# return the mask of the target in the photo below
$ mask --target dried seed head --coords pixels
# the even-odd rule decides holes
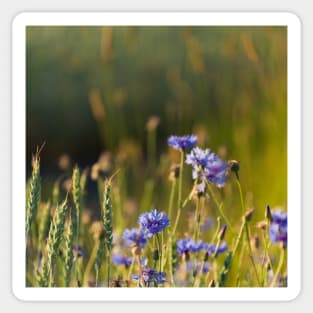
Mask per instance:
[[[93,180],[97,180],[99,176],[100,167],[98,163],[96,163],[92,166],[91,171],[91,179]]]
[[[180,170],[180,166],[177,164],[172,164],[170,168],[169,179],[171,181],[172,181],[176,180],[179,176]]]
[[[135,256],[140,256],[141,254],[141,250],[135,243],[131,248],[132,255]]]
[[[71,159],[69,155],[68,154],[64,154],[60,156],[58,163],[59,168],[64,171],[68,170],[71,164]]]
[[[154,131],[158,126],[160,122],[160,118],[157,116],[151,116],[148,120],[146,124],[146,129],[149,131]]]
[[[250,222],[252,218],[254,210],[254,208],[251,208],[247,210],[245,214],[245,220],[248,222]]]
[[[222,240],[224,239],[227,228],[227,225],[225,224],[223,224],[218,235],[218,240]]]
[[[97,221],[93,222],[91,226],[90,231],[93,235],[94,240],[99,240],[103,235],[104,237],[104,230],[103,225],[100,221]]]
[[[251,241],[251,245],[255,250],[256,248],[256,250],[260,248],[260,238],[256,235],[252,237]]]
[[[239,180],[239,174],[240,166],[238,161],[236,160],[229,160],[228,163],[230,170],[235,173],[236,176]]]
[[[270,221],[271,223],[273,220],[270,207],[269,205],[266,206],[265,215],[266,219]]]
[[[158,261],[159,259],[159,253],[158,249],[154,249],[153,254],[153,259],[154,261]]]
[[[256,227],[263,230],[266,230],[267,225],[267,221],[263,220],[265,221],[261,221],[256,224]]]

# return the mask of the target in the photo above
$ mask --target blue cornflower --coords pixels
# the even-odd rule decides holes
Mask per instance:
[[[281,242],[283,243],[283,247],[286,248],[287,246],[287,213],[281,210],[273,210],[275,211],[271,211],[272,221],[269,227],[269,234],[270,238],[273,243],[277,243]]]
[[[186,155],[186,164],[192,165],[195,169],[199,169],[200,172],[203,168],[205,168],[209,160],[212,155],[209,149],[206,149],[204,150],[198,147],[196,147],[192,149],[189,154]],[[194,179],[199,176],[195,176]]]
[[[123,238],[128,246],[131,247],[135,245],[141,249],[143,249],[145,246],[147,242],[147,238],[146,238],[143,230],[138,228],[133,228],[131,229],[126,229],[123,234]]]
[[[112,256],[112,261],[114,265],[123,265],[128,268],[131,264],[133,260],[133,258],[131,257],[127,257],[122,255],[116,254]]]
[[[197,136],[193,135],[185,135],[180,137],[178,136],[170,136],[168,139],[168,145],[172,147],[177,150],[190,148],[194,147],[197,143]]]
[[[273,222],[283,226],[287,226],[287,213],[279,209],[277,210],[271,210],[271,214]]]
[[[202,250],[203,246],[202,241],[199,241],[197,242],[190,238],[187,238],[183,239],[177,240],[176,244],[177,248],[177,251],[179,255],[185,255],[188,257],[190,252],[196,253]]]
[[[143,282],[145,285],[146,287],[148,284],[148,287],[150,283],[156,283],[157,285],[162,284],[164,284],[166,276],[167,275],[163,272],[158,272],[154,269],[150,268],[143,268],[140,274],[133,274],[131,275],[133,280]]]
[[[211,256],[213,256],[215,252],[216,248],[216,244],[212,243],[208,244],[209,243],[204,243],[203,246],[203,250],[209,254]],[[228,250],[228,246],[227,246],[226,242],[222,242],[219,246],[216,252],[216,256],[217,256],[222,253]]]
[[[139,216],[139,218],[138,222],[147,238],[151,238],[153,235],[162,231],[168,226],[170,221],[164,212],[159,212],[159,211],[155,209],[153,210],[145,213]]]
[[[186,264],[186,268],[187,272],[191,272],[195,275],[197,275],[201,269],[201,266],[202,268],[202,273],[205,274],[209,272],[211,267],[210,263],[208,262],[204,262],[203,265],[202,264],[202,262],[199,262],[195,264],[192,260],[189,260]]]
[[[228,164],[224,161],[218,158],[216,154],[211,152],[209,148],[204,150],[198,147],[194,147],[191,151],[186,157],[186,163],[192,166],[192,179],[200,179],[201,184],[204,179],[208,182],[216,185],[219,187],[223,187],[226,181],[228,168]]]

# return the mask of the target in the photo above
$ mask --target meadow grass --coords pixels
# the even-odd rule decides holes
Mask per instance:
[[[270,287],[287,286],[286,260],[287,238],[287,215],[283,210],[270,208],[268,204],[264,210],[264,220],[254,221],[255,208],[248,208],[245,203],[239,175],[240,165],[235,161],[225,161],[210,150],[195,147],[197,140],[196,136],[171,136],[168,141],[169,146],[180,153],[179,164],[168,167],[169,175],[165,179],[170,181],[168,192],[168,207],[162,211],[153,207],[153,199],[149,202],[145,211],[141,213],[136,207],[131,214],[137,219],[137,223],[123,219],[128,214],[123,207],[117,208],[121,203],[119,189],[124,180],[118,175],[123,175],[123,168],[102,171],[100,167],[93,179],[97,180],[98,191],[100,199],[98,208],[100,218],[90,218],[83,204],[88,196],[87,188],[89,176],[86,171],[81,172],[77,165],[73,168],[68,191],[60,189],[58,180],[53,186],[51,193],[54,205],[40,201],[39,153],[34,156],[32,175],[28,184],[28,199],[26,203],[26,217],[27,267],[26,280],[27,286],[56,287],[189,287]],[[236,220],[227,216],[223,209],[225,201],[220,193],[227,184],[239,194],[241,206],[241,218]],[[185,189],[183,175],[189,175],[193,183],[190,190]],[[188,209],[191,214],[189,218],[180,211]],[[147,162],[149,170],[151,176],[151,163]],[[158,172],[158,164],[153,169]],[[37,218],[33,217],[37,209]]]

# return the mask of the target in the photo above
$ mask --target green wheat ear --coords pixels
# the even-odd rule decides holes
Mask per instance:
[[[72,218],[70,214],[69,217],[68,222],[65,234],[65,243],[64,256],[65,254],[64,263],[64,267],[65,287],[69,287],[70,282],[71,278],[71,274],[73,265],[73,257],[74,259],[73,252],[73,244],[74,236]]]
[[[67,197],[64,202],[59,206],[55,210],[52,222],[50,226],[47,245],[47,255],[43,265],[43,271],[42,276],[39,281],[40,285],[45,287],[49,286],[49,287],[53,286],[54,280],[54,270],[58,254],[58,251],[63,234],[66,214],[68,210],[67,201]]]
[[[40,182],[40,160],[39,156],[40,152],[41,149],[37,149],[37,153],[33,156],[32,161],[32,173],[31,178],[29,182],[29,186],[28,190],[26,206],[26,239],[28,242],[31,238],[31,234],[32,226],[38,207],[40,199],[40,191],[41,187]]]
[[[73,225],[74,229],[73,230],[76,237],[76,243],[78,246],[79,236],[80,218],[81,206],[82,196],[81,181],[79,168],[75,165],[72,176],[72,192],[73,200],[75,208],[75,212],[74,213],[75,217],[73,221]]]
[[[111,286],[110,285],[110,257],[112,245],[113,238],[112,217],[112,211],[111,190],[111,181],[109,180],[105,182],[105,186],[103,200],[102,211],[102,215],[104,231],[105,236],[104,240],[105,248],[106,246],[107,266],[107,287]]]
[[[111,190],[111,185],[109,180],[105,184],[104,195],[103,199],[102,212],[103,225],[105,234],[105,245],[108,250],[111,250],[112,246],[113,235],[112,222],[112,211]]]
[[[41,211],[38,217],[38,225],[39,223],[38,232],[38,240],[40,247],[39,247],[42,251],[45,245],[45,241],[48,236],[50,221],[50,209],[51,205],[49,200],[41,209]]]

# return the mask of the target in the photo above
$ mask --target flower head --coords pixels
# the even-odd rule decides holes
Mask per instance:
[[[199,274],[205,274],[209,272],[211,267],[211,265],[209,262],[205,261],[206,262],[202,262],[190,260],[186,263],[186,267],[185,268],[187,272],[191,273],[195,276]]]
[[[142,272],[138,275],[134,275],[133,273],[132,278],[133,280],[142,282],[146,285],[149,285],[150,283],[154,283],[158,285],[160,284],[164,284],[166,276],[166,274],[162,272],[158,272],[155,270],[151,268],[144,268],[140,271]]]
[[[191,148],[196,144],[197,144],[197,136],[193,135],[185,135],[180,137],[178,136],[170,136],[168,139],[168,145],[172,147],[177,150]]]
[[[124,265],[125,267],[129,267],[131,264],[133,260],[133,258],[131,257],[127,257],[122,255],[116,254],[112,256],[112,261],[114,265]]]
[[[151,238],[154,234],[158,233],[165,229],[169,224],[170,221],[164,212],[159,212],[159,211],[155,209],[153,210],[145,213],[141,215],[140,216],[138,222],[147,238]]]
[[[287,246],[287,213],[281,210],[272,210],[271,213],[272,217],[272,221],[269,227],[269,234],[270,238],[273,243],[277,243],[282,242],[284,248],[288,247]]]
[[[223,187],[226,181],[228,168],[228,164],[224,161],[218,158],[216,154],[211,152],[209,148],[204,150],[198,147],[194,147],[191,151],[186,157],[186,163],[192,166],[192,175],[193,179],[198,179],[199,177],[202,182],[204,178],[208,182],[214,184],[219,187]]]
[[[126,229],[123,234],[123,238],[128,246],[131,247],[135,245],[136,246],[141,249],[143,249],[145,246],[147,242],[147,240],[144,233],[142,229],[137,228],[134,228],[130,229]]]
[[[176,244],[177,248],[177,251],[179,255],[186,255],[188,258],[189,253],[191,252],[196,253],[202,250],[203,246],[202,241],[199,241],[197,242],[190,238],[185,238],[187,239],[183,239],[177,240]]]
[[[216,245],[217,244],[212,243],[208,244],[208,243],[203,244],[203,250],[209,254],[210,256],[214,256],[216,250],[216,256],[217,256],[222,253],[228,250],[228,247],[226,243],[224,242],[223,242],[219,245],[218,249]]]

